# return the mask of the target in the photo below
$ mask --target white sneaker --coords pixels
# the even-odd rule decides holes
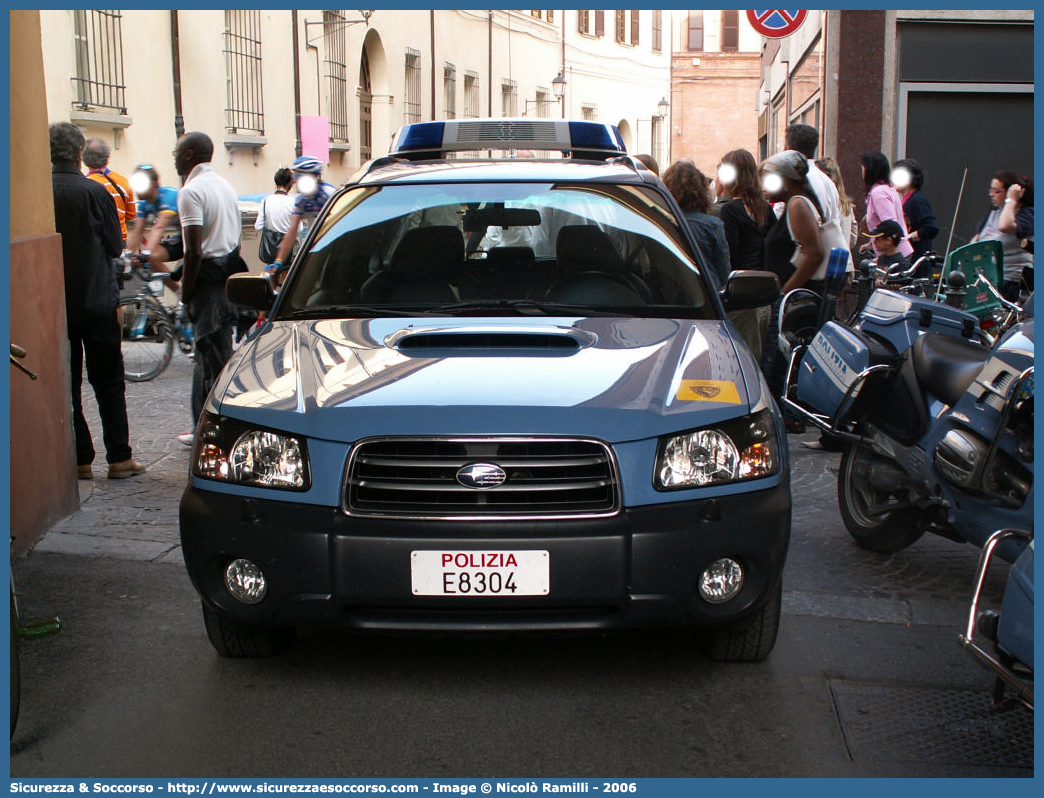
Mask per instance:
[[[183,433],[176,436],[177,441],[183,445],[188,446],[192,446],[194,439],[194,432],[189,432],[187,433]]]

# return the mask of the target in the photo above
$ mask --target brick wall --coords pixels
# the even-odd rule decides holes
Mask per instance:
[[[727,151],[739,148],[747,149],[757,158],[757,113],[755,105],[756,95],[761,77],[759,53],[700,53],[696,57],[700,65],[693,65],[694,54],[674,57],[672,81],[672,111],[671,156],[674,161],[682,157],[691,157],[700,170],[712,178],[719,160]]]

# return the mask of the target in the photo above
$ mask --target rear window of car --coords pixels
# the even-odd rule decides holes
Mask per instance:
[[[483,313],[515,310],[521,302],[630,315],[684,318],[711,318],[715,311],[707,296],[707,286],[663,197],[647,186],[557,182],[536,183],[422,183],[356,186],[338,197],[283,291],[287,295],[278,315],[295,317],[353,315],[362,311]]]

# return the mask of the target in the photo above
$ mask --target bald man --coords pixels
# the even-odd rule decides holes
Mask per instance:
[[[232,353],[232,333],[239,312],[225,297],[224,284],[230,274],[248,270],[239,252],[242,224],[235,190],[225,179],[211,169],[214,148],[210,137],[201,132],[189,132],[179,139],[174,153],[176,170],[187,179],[178,196],[178,213],[181,221],[184,250],[184,264],[182,298],[193,324],[196,352],[191,401],[193,422],[198,423],[207,395]],[[191,446],[193,433],[178,435],[179,442]]]

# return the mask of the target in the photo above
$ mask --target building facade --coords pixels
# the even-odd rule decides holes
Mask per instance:
[[[393,132],[404,122],[479,116],[545,116],[595,119],[619,125],[630,151],[667,151],[665,112],[654,131],[649,123],[670,93],[670,41],[666,11],[239,10],[123,11],[41,10],[49,121],[70,120],[113,144],[113,168],[126,173],[142,162],[155,164],[165,185],[177,185],[170,152],[181,132],[200,129],[210,135],[219,151],[214,165],[243,195],[270,191],[275,170],[304,153],[329,163],[326,178],[337,185],[368,159],[385,154]]]
[[[11,477],[13,552],[22,553],[78,505],[72,438],[61,246],[54,229],[49,181],[48,122],[70,121],[112,146],[111,168],[128,175],[141,163],[154,164],[164,185],[179,186],[171,152],[181,133],[205,131],[215,142],[214,166],[243,196],[272,191],[274,171],[306,153],[328,164],[323,177],[338,185],[368,159],[386,154],[392,134],[403,122],[481,116],[518,116],[587,118],[619,125],[629,152],[650,152],[662,161],[669,160],[670,15],[665,11],[271,10],[47,10],[11,11],[11,162],[21,166],[12,176],[11,195],[25,198],[11,207],[11,339],[30,348],[29,366],[41,375],[37,382],[11,380]],[[24,185],[42,187],[27,196]]]
[[[761,64],[762,38],[751,27],[743,10],[677,10],[671,12],[674,20],[672,71],[672,146],[674,157],[691,157],[700,170],[712,178],[721,156],[733,149],[747,149],[758,159],[758,92],[762,81]]]
[[[840,11],[811,11],[799,31],[784,40],[765,40],[759,101],[759,153],[762,158],[782,149],[785,125],[803,121],[821,128],[821,153],[838,159],[848,191],[862,213],[864,199],[859,157],[865,152],[882,152],[891,160],[914,157],[925,169],[925,190],[941,228],[934,247],[941,253],[968,242],[988,204],[986,189],[996,171],[1012,169],[1032,176],[1034,164],[1033,145],[1033,11],[982,10],[910,11]]]

